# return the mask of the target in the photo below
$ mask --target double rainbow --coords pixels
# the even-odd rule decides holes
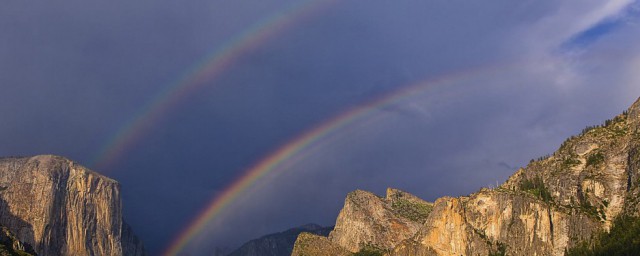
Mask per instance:
[[[232,65],[239,57],[257,47],[275,35],[292,26],[298,21],[322,10],[337,2],[336,0],[308,0],[291,6],[255,24],[206,57],[182,76],[177,82],[166,87],[154,97],[114,134],[94,158],[93,166],[98,169],[106,168],[117,161],[143,137],[144,133],[160,120],[168,110],[174,107],[200,88],[211,85],[210,81],[214,80]],[[193,238],[200,234],[210,222],[230,207],[235,200],[268,174],[287,171],[285,163],[308,156],[311,148],[319,142],[339,133],[349,126],[374,116],[377,110],[395,104],[414,95],[422,93],[427,89],[456,83],[468,78],[494,70],[498,70],[496,66],[487,66],[448,74],[435,79],[425,80],[389,93],[346,111],[320,124],[296,137],[259,161],[234,182],[226,187],[222,193],[214,198],[176,238],[165,251],[164,255],[178,255]]]
[[[109,138],[105,144],[91,160],[93,168],[99,170],[103,170],[115,163],[140,140],[148,130],[165,116],[167,112],[198,90],[206,86],[212,86],[210,82],[217,78],[232,65],[238,58],[256,48],[276,35],[295,25],[299,21],[311,16],[329,7],[338,0],[308,0],[306,1],[298,1],[294,4],[254,24],[205,57],[200,62],[189,69],[175,82],[169,85],[159,92],[133,115],[114,135]]]
[[[242,195],[251,187],[268,174],[285,171],[285,163],[292,159],[307,155],[305,152],[318,142],[334,135],[338,135],[340,131],[356,123],[364,121],[374,116],[379,110],[389,106],[395,105],[416,95],[424,94],[427,89],[441,87],[459,83],[466,79],[481,75],[485,75],[490,71],[500,70],[501,66],[487,66],[465,70],[445,75],[435,79],[429,79],[407,86],[344,112],[322,123],[288,142],[261,160],[243,173],[245,174],[225,188],[220,195],[212,199],[208,205],[176,239],[167,250],[165,255],[177,255],[196,236],[202,232],[207,225],[229,207],[238,197]]]

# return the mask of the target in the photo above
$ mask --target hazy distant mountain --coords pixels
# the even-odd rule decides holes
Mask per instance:
[[[586,128],[580,135],[569,138],[551,155],[532,160],[527,167],[520,169],[501,185],[495,188],[485,188],[469,196],[439,198],[433,205],[404,192],[389,188],[385,199],[361,190],[350,193],[337,219],[335,228],[327,238],[304,233],[299,236],[292,255],[350,255],[354,253],[365,255],[419,256],[424,255],[566,255],[640,255],[640,110],[640,98],[628,110],[601,125]]]
[[[0,225],[3,226],[0,235],[0,254],[15,255],[24,252],[36,253],[40,255],[129,255],[136,256],[145,254],[142,244],[122,218],[122,206],[120,196],[120,186],[116,181],[89,170],[63,157],[45,155],[40,156],[17,158],[0,158]]]
[[[301,232],[306,232],[321,236],[327,236],[334,227],[324,227],[314,224],[309,224],[299,227],[293,228],[283,232],[267,235],[257,239],[249,241],[233,252],[228,256],[287,256],[291,255],[295,240]]]
[[[207,251],[207,255],[212,256],[227,256],[231,250],[227,247],[215,247],[208,252]]]

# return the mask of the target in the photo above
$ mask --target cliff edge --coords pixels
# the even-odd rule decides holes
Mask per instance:
[[[385,199],[364,191],[356,191],[349,194],[341,211],[334,230],[328,238],[305,236],[298,239],[306,246],[296,246],[296,255],[313,255],[324,247],[334,251],[340,248],[353,253],[365,251],[381,255],[561,255],[578,245],[591,242],[593,238],[610,230],[620,216],[638,217],[640,211],[640,98],[626,111],[602,124],[585,128],[580,135],[567,139],[555,153],[531,161],[525,168],[521,168],[504,183],[496,188],[485,188],[471,195],[454,198],[444,196],[431,205],[413,196],[397,196],[396,190],[389,190]],[[406,209],[402,211],[394,210],[393,198],[402,198]],[[401,212],[408,212],[421,218],[412,218]],[[313,252],[306,252],[303,248],[313,248]]]
[[[30,247],[39,255],[145,255],[143,245],[123,220],[119,184],[115,181],[90,170],[66,158],[49,155],[17,158],[0,158],[0,224],[13,232],[19,241]]]

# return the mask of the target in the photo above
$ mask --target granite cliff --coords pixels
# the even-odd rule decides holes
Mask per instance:
[[[0,158],[0,224],[10,230],[22,248],[30,248],[34,253],[41,255],[145,255],[143,245],[123,220],[119,184],[115,181],[92,171],[70,160],[58,156],[43,155],[34,157],[12,158]]]
[[[292,255],[348,255],[363,251],[390,251],[402,242],[411,238],[417,233],[432,210],[434,205],[406,192],[389,188],[385,197],[379,197],[367,191],[357,190],[348,194],[333,231],[326,237],[308,233],[302,233],[296,241]],[[332,254],[326,254],[326,252],[332,252]]]
[[[328,237],[320,237],[309,234],[299,235],[292,255],[325,255],[322,251],[340,251],[344,256],[365,251],[380,255],[564,255],[567,250],[579,244],[588,243],[597,235],[608,232],[617,218],[621,216],[638,216],[640,211],[640,99],[626,111],[601,125],[585,128],[581,134],[567,139],[555,153],[532,161],[525,167],[520,169],[505,182],[496,188],[486,188],[468,196],[439,198],[432,205],[406,193],[389,188],[386,198],[380,198],[368,192],[356,191],[349,194],[337,219],[335,228]],[[393,194],[404,195],[396,198],[407,198],[402,211],[394,209]]]

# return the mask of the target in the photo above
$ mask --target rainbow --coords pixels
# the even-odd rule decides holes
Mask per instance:
[[[189,69],[176,82],[169,85],[159,92],[133,115],[126,123],[111,136],[90,162],[95,169],[104,170],[114,163],[136,144],[144,135],[146,131],[150,130],[166,113],[198,89],[208,85],[207,81],[211,81],[218,77],[236,61],[240,56],[261,45],[266,41],[295,24],[302,19],[327,8],[338,0],[309,0],[305,1],[298,1],[294,4],[256,23],[238,35],[230,39],[223,45],[205,57],[200,62]]]
[[[283,171],[291,159],[300,159],[300,155],[309,155],[304,153],[322,140],[337,134],[348,126],[373,116],[377,110],[393,105],[412,96],[422,93],[427,89],[456,83],[478,75],[485,74],[489,71],[499,70],[507,65],[495,65],[465,70],[449,74],[436,79],[429,79],[404,87],[348,110],[326,121],[293,139],[270,154],[245,171],[243,175],[225,188],[221,194],[211,200],[208,206],[204,208],[191,224],[177,236],[165,252],[166,256],[178,255],[192,239],[202,232],[209,222],[218,216],[226,209],[240,196],[265,176],[277,170]]]

